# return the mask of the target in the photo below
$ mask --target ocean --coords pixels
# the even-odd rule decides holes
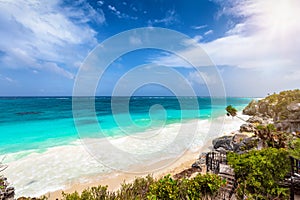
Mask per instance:
[[[208,132],[210,121],[227,115],[225,109],[226,105],[232,105],[241,111],[253,98],[226,98],[226,103],[219,98],[213,99],[206,97],[114,97],[113,102],[111,97],[95,97],[95,109],[87,109],[84,99],[89,97],[82,97],[83,101],[77,101],[76,114],[72,111],[72,97],[0,97],[0,159],[3,158],[3,162],[9,166],[3,173],[7,176],[10,182],[16,187],[17,195],[40,195],[46,192],[60,189],[77,180],[88,181],[82,177],[93,176],[100,173],[106,174],[115,168],[106,166],[123,166],[122,170],[135,164],[129,158],[126,163],[121,163],[120,153],[114,155],[102,141],[112,140],[112,144],[117,145],[119,151],[130,153],[134,152],[136,157],[140,156],[137,162],[146,162],[155,159],[164,159],[175,152],[161,150],[156,154],[144,153],[156,149],[163,149],[171,139],[167,137],[174,135],[181,124],[190,124],[197,121],[197,133]],[[96,153],[100,155],[105,151],[105,157],[95,157],[95,152],[91,152],[89,148],[83,147],[87,143],[81,141],[97,141],[103,150]],[[134,143],[134,139],[150,137],[151,134],[152,139],[146,139],[147,143]],[[204,144],[201,140],[201,134],[196,137],[194,146]],[[156,132],[163,127],[164,131]],[[177,146],[172,143],[172,147]],[[144,148],[136,147],[140,145]]]

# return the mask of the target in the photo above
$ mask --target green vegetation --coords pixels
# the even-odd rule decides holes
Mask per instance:
[[[238,116],[237,115],[237,109],[235,108],[231,105],[230,105],[226,107],[227,115],[228,116],[236,117],[243,121],[245,121],[245,120]]]
[[[155,200],[162,199],[172,199],[176,200],[180,199],[184,200],[195,199],[204,199],[213,198],[218,192],[221,186],[226,183],[218,176],[213,174],[208,174],[204,175],[198,174],[197,176],[191,179],[181,178],[183,179],[174,179],[169,175],[166,176],[158,180],[154,180],[150,175],[145,178],[136,178],[133,183],[123,184],[119,190],[115,192],[110,192],[107,190],[107,186],[102,186],[94,187],[84,190],[81,195],[77,192],[70,194],[63,193],[63,199],[68,200],[130,200],[134,199],[138,200],[147,199]]]
[[[263,143],[265,147],[280,148],[287,148],[293,139],[293,136],[290,134],[285,132],[277,131],[274,125],[273,124],[269,124],[267,125],[258,125],[256,128],[255,135],[259,138],[260,138]]]
[[[237,114],[237,109],[236,109],[231,105],[230,105],[226,107],[227,115],[230,116],[235,117]]]
[[[236,177],[238,184],[236,195],[241,199],[247,198],[248,199],[288,199],[288,189],[279,186],[278,183],[283,180],[285,176],[290,170],[290,164],[289,160],[288,153],[285,149],[266,148],[261,150],[252,150],[247,153],[243,154],[230,153],[227,155],[228,163],[233,167]]]
[[[288,150],[291,156],[297,159],[300,159],[300,140],[299,138],[294,140],[293,140],[290,145],[289,148],[289,150]]]
[[[258,101],[258,104],[262,105],[263,104],[267,104],[265,105],[269,108],[267,109],[269,113],[269,114],[273,113],[274,115],[269,115],[273,117],[276,116],[277,119],[275,120],[285,120],[288,118],[289,112],[287,109],[287,106],[292,103],[295,102],[299,102],[300,96],[300,90],[298,89],[295,90],[293,90],[283,91],[278,94],[274,94],[267,97],[263,99]]]

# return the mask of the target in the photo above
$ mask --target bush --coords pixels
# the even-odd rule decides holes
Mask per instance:
[[[290,145],[289,148],[289,152],[291,156],[297,159],[300,159],[300,140],[299,138],[294,140],[293,140]]]
[[[148,199],[176,199],[207,199],[208,197],[212,197],[216,196],[221,186],[225,185],[225,182],[218,176],[214,174],[207,174],[203,175],[199,174],[197,176],[191,179],[185,179],[185,178],[177,180],[172,179],[169,175],[159,180],[152,185],[151,186],[149,192]]]
[[[287,151],[283,149],[269,148],[261,150],[253,150],[247,153],[239,155],[234,153],[230,153],[227,155],[228,163],[233,167],[236,177],[238,184],[237,192],[236,193],[239,198],[244,199],[246,195],[250,199],[276,199],[274,198],[287,199],[288,197],[288,190],[279,186],[279,182],[282,181],[287,174],[290,170],[290,164]]]
[[[102,186],[94,187],[84,190],[81,195],[77,191],[71,194],[67,194],[63,193],[63,199],[68,200],[130,200],[134,199],[136,200],[149,199],[153,200],[164,199],[173,199],[175,200],[180,199],[184,200],[195,199],[206,199],[209,197],[214,197],[218,192],[221,186],[225,184],[220,177],[214,174],[210,174],[202,175],[200,174],[192,179],[174,179],[169,175],[155,181],[150,175],[145,178],[136,178],[133,183],[126,184],[124,183],[118,191],[114,192],[107,192],[107,186]]]

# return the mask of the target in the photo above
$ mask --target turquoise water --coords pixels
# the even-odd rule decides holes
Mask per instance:
[[[95,102],[95,111],[98,122],[104,134],[99,134],[95,128],[95,124],[93,119],[92,110],[86,109],[86,105],[82,102],[79,112],[83,113],[79,119],[77,124],[84,133],[81,137],[105,137],[122,136],[124,132],[132,134],[163,125],[181,122],[186,120],[199,119],[208,119],[225,114],[225,106],[231,104],[240,110],[250,102],[251,98],[226,98],[226,105],[217,99],[213,105],[211,99],[207,97],[182,97],[178,98],[174,97],[118,97],[113,104],[116,108],[113,113],[112,109],[110,97],[96,97]],[[75,125],[72,109],[72,97],[2,97],[0,100],[0,155],[27,150],[32,150],[43,151],[50,147],[63,145],[79,139],[78,130]],[[125,109],[129,99],[129,112]],[[195,100],[199,106],[194,105]],[[182,108],[182,103],[185,102]]]

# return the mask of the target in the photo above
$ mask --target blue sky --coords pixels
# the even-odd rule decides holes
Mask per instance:
[[[168,0],[121,0],[117,1],[107,0],[91,1],[85,0],[73,1],[53,0],[49,1],[27,0],[0,0],[0,96],[15,96],[32,95],[37,96],[72,95],[73,85],[78,71],[84,60],[94,48],[106,39],[123,31],[143,27],[161,27],[178,31],[194,39],[206,52],[218,69],[223,81],[227,96],[264,96],[268,93],[281,90],[299,88],[300,84],[300,37],[300,0],[265,0]],[[182,74],[195,90],[198,95],[209,95],[206,86],[202,78],[214,84],[214,77],[204,71],[201,76],[184,64],[174,55],[156,50],[145,49],[122,56],[112,64],[99,83],[96,95],[110,95],[115,84],[121,76],[137,65],[154,63],[173,68]],[[137,90],[136,95],[170,95],[168,89],[153,85],[149,85]],[[186,54],[192,55],[198,53],[190,49]],[[134,40],[131,42],[144,42]],[[142,76],[135,79],[143,79]]]

